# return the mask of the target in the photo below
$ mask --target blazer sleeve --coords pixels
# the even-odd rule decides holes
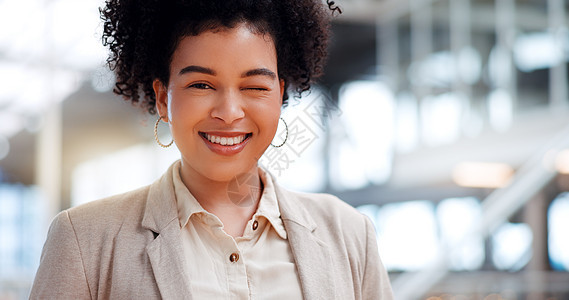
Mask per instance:
[[[56,216],[49,229],[47,239],[43,248],[39,267],[30,294],[30,299],[91,299],[80,249],[75,232],[67,211],[63,211]]]
[[[389,279],[388,274],[379,257],[378,246],[374,226],[368,218],[364,216],[365,220],[367,237],[366,238],[366,256],[365,260],[366,262],[362,285],[362,299],[372,299],[389,300],[393,299],[393,294]]]

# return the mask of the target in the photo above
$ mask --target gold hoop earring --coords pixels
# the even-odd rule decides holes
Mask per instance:
[[[289,133],[288,130],[288,126],[284,119],[281,117],[278,118],[281,120],[282,120],[285,126],[286,134],[284,141],[280,144],[278,145],[274,145],[273,146],[272,141],[270,145],[274,147],[279,148],[283,146],[286,142],[288,138]]]
[[[162,119],[164,117],[160,116],[158,120],[156,122],[154,128],[154,135],[155,139],[159,146],[164,147],[162,148],[167,148],[171,146],[173,144],[174,140],[172,138],[172,141],[168,144],[167,145],[163,144],[159,141],[158,134],[158,127],[159,123]]]

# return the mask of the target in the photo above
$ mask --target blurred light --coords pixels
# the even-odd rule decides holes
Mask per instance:
[[[421,102],[420,113],[421,111],[421,122],[422,136],[425,143],[430,146],[437,146],[451,143],[457,140],[460,136],[461,122],[461,118],[463,110],[462,105],[464,102],[460,95],[453,93],[446,93],[436,96],[429,96],[424,98]]]
[[[506,186],[509,182],[514,172],[513,168],[506,164],[500,163],[470,162],[462,162],[455,166],[453,170],[452,177],[453,181],[460,186],[484,188],[498,188]]]
[[[558,64],[564,61],[564,57],[562,45],[555,37],[552,33],[546,32],[537,33],[521,35],[517,37],[513,47],[515,63],[519,69],[525,72],[531,72],[535,70],[549,68]]]
[[[395,128],[396,132],[395,137],[395,146],[398,151],[404,153],[411,152],[417,146],[419,137],[418,130],[419,132],[419,126],[418,105],[417,100],[411,92],[402,92],[397,97],[395,109]]]
[[[103,93],[111,91],[113,89],[115,82],[115,76],[113,72],[105,66],[97,69],[96,70],[91,77],[91,85],[95,91]]]
[[[18,187],[13,185],[0,185],[0,267],[0,279],[5,271],[6,270],[14,270],[17,266],[17,262],[16,258],[18,253],[18,241],[20,238],[18,234],[18,207],[20,195]]]
[[[24,124],[22,118],[17,114],[4,110],[5,111],[0,110],[0,119],[2,123],[0,127],[0,136],[11,137],[17,133],[21,130]]]
[[[450,198],[442,201],[438,204],[436,211],[439,224],[439,231],[444,243],[452,250],[448,254],[448,260],[450,264],[450,269],[455,271],[468,270],[476,270],[483,264],[485,256],[484,251],[484,240],[480,234],[474,235],[476,227],[482,215],[482,210],[480,202],[475,198]]]
[[[5,0],[0,2],[0,25],[2,29],[0,33],[0,49],[5,59],[17,61],[22,64],[39,63],[53,63],[48,56],[57,55],[51,59],[56,59],[68,67],[86,69],[91,68],[95,65],[100,65],[106,56],[106,52],[100,41],[100,35],[101,29],[98,8],[103,3],[99,0],[85,0],[81,1],[67,0],[40,1],[35,0]]]
[[[48,2],[44,1],[30,0],[5,0],[0,3],[0,26],[2,29],[0,32],[0,48],[6,58],[29,60],[39,59],[40,55],[45,49],[45,43],[43,43],[46,39],[45,32],[46,14],[45,10]]]
[[[37,269],[40,259],[41,250],[47,230],[44,220],[46,206],[39,189],[32,187],[27,187],[17,184],[11,184],[1,183],[0,188],[0,279],[4,281],[0,283],[0,299],[17,299],[23,296],[11,298],[6,298],[3,292],[10,289],[10,284],[17,281],[19,285],[29,288],[27,281],[33,279],[33,275]]]
[[[531,257],[531,247],[533,236],[531,229],[526,223],[506,223],[499,228],[492,236],[492,260],[494,264],[498,269],[502,270],[517,271],[524,267],[529,261]]]
[[[510,52],[506,49],[502,47],[497,45],[491,50],[489,58],[488,65],[489,76],[492,82],[494,87],[504,87],[508,86],[511,80],[512,72],[512,65]]]
[[[349,142],[343,142],[332,149],[332,154],[334,158],[330,164],[330,167],[332,176],[331,180],[334,188],[338,190],[349,189],[354,189],[361,188],[369,184],[368,180],[363,169],[364,163],[360,156]]]
[[[0,92],[0,110],[6,114],[15,115],[11,118],[19,121],[7,125],[7,119],[0,118],[3,122],[0,134],[11,136],[25,127],[33,131],[39,129],[33,124],[27,124],[28,115],[41,115],[46,107],[57,101],[62,101],[77,89],[83,80],[83,73],[101,65],[107,53],[100,41],[100,23],[98,7],[102,4],[100,0],[79,1],[68,0],[39,1],[35,0],[5,0],[0,2],[0,55],[0,81],[2,85]]]
[[[569,236],[566,231],[569,227],[569,193],[563,193],[553,200],[548,210],[548,248],[550,260],[553,268],[557,270],[562,270],[569,271]]]
[[[464,83],[472,85],[476,83],[480,79],[482,66],[482,60],[480,55],[476,49],[472,47],[464,47],[459,53],[458,58],[456,62],[458,71],[458,74]]]
[[[464,119],[462,127],[463,131],[462,131],[464,135],[471,138],[476,137],[481,134],[484,127],[484,123],[482,115],[479,111],[471,107],[469,102],[464,108]]]
[[[0,133],[10,137],[29,125],[34,125],[27,122],[28,116],[41,115],[46,108],[53,103],[62,101],[78,89],[81,79],[81,75],[76,72],[57,69],[49,70],[46,68],[32,67],[21,64],[9,62],[2,62],[0,59],[0,82],[4,82],[0,91],[0,98],[3,105],[0,111],[2,123],[2,127],[0,127]],[[34,130],[34,126],[28,127]]]
[[[102,30],[100,26],[100,20],[98,8],[103,2],[96,0],[87,1],[65,0],[52,1],[51,29],[53,48],[54,53],[66,53],[62,56],[59,54],[60,64],[66,66],[70,66],[75,69],[89,70],[94,68],[103,64],[107,53],[101,42],[100,38]]]
[[[286,121],[289,127],[289,138],[283,147],[279,148],[291,161],[287,168],[280,175],[272,163],[264,168],[276,176],[278,176],[279,183],[290,189],[308,192],[317,192],[323,190],[327,176],[325,173],[323,150],[326,133],[324,129],[324,123],[335,117],[336,112],[332,111],[336,107],[327,107],[325,101],[328,101],[323,93],[317,88],[312,88],[310,93],[303,95],[301,100],[297,102],[290,101],[287,107],[282,112],[282,116]],[[271,160],[269,157],[275,155],[270,153],[273,147],[269,147],[260,160],[261,164],[270,161],[275,161],[275,157]],[[278,132],[284,131],[284,125],[280,121]]]
[[[503,89],[498,89],[491,92],[488,97],[488,104],[490,123],[494,129],[500,132],[504,132],[508,130],[512,125],[513,113],[513,103],[511,95],[507,91]]]
[[[542,164],[544,169],[549,171],[552,172],[558,171],[556,165],[557,155],[560,151],[556,149],[552,149],[547,151],[544,155],[542,159]]]
[[[7,140],[4,136],[0,135],[0,160],[4,159],[8,154],[10,150],[10,145],[8,139]],[[1,182],[1,177],[0,180]]]
[[[25,125],[25,129],[30,133],[35,133],[39,131],[43,125],[44,119],[45,118],[41,115],[28,115],[26,118]]]
[[[410,64],[408,71],[408,77],[412,84],[420,86],[445,87],[450,87],[452,83],[456,80],[455,73],[455,62],[451,53],[447,51],[432,53],[425,59],[421,61],[415,61]]]
[[[565,149],[556,154],[555,161],[554,165],[557,171],[562,174],[569,174],[569,149]]]
[[[79,205],[94,200],[109,196],[126,192],[151,183],[159,176],[162,175],[172,162],[179,158],[179,150],[175,147],[171,147],[165,150],[159,147],[154,143],[149,144],[140,144],[81,163],[73,170],[72,175],[71,200],[73,206]],[[130,166],[128,168],[120,167],[126,165]],[[142,161],[147,163],[140,163]]]
[[[378,81],[354,81],[343,85],[340,91],[340,102],[339,106],[342,113],[340,117],[341,125],[334,128],[332,132],[333,158],[331,162],[331,168],[332,180],[335,187],[352,189],[362,187],[370,183],[379,184],[384,182],[390,177],[393,144],[394,122],[394,97],[391,90],[384,84]]]
[[[435,259],[438,251],[438,233],[434,211],[434,206],[432,202],[428,201],[408,201],[410,202],[388,204],[384,205],[379,211],[377,216],[378,232],[378,242],[382,259],[387,269],[392,270],[417,271],[425,267]]]
[[[435,87],[450,87],[455,83],[460,80],[467,84],[474,84],[480,79],[482,66],[482,60],[477,50],[471,47],[462,48],[455,58],[452,52],[444,51],[433,53],[423,60],[419,61],[415,61],[411,63],[408,69],[408,77],[413,85]]]
[[[34,82],[36,78],[32,74],[36,71],[32,68],[26,68],[26,66],[19,63],[0,60],[0,82],[2,82],[2,88],[0,91],[0,104],[3,106],[10,102],[14,101],[25,88],[29,81]]]

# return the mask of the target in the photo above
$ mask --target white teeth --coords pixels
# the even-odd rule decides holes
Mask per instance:
[[[227,145],[229,146],[241,143],[245,139],[245,135],[238,136],[234,137],[224,137],[216,136],[208,134],[205,134],[206,137],[210,142],[219,144],[223,145]]]

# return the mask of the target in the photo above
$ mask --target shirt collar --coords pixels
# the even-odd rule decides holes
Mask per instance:
[[[180,168],[181,164],[180,161],[177,161],[172,169],[172,174],[177,205],[178,212],[178,216],[181,228],[184,228],[193,214],[202,212],[203,214],[208,212],[202,207],[194,196],[190,192],[185,185],[181,179],[180,172]]]
[[[287,234],[282,221],[274,185],[271,177],[261,168],[257,168],[264,187],[257,210],[252,219],[254,219],[260,216],[266,218],[278,235],[283,239],[287,239]],[[181,228],[184,228],[193,214],[200,213],[209,214],[199,203],[187,188],[181,179],[180,172],[181,162],[177,161],[172,169],[172,174],[178,212],[178,216]]]
[[[264,186],[263,191],[257,211],[255,215],[263,216],[267,219],[275,230],[278,235],[283,239],[287,239],[287,234],[282,221],[276,193],[272,179],[262,168],[258,168],[260,177],[262,182]]]

